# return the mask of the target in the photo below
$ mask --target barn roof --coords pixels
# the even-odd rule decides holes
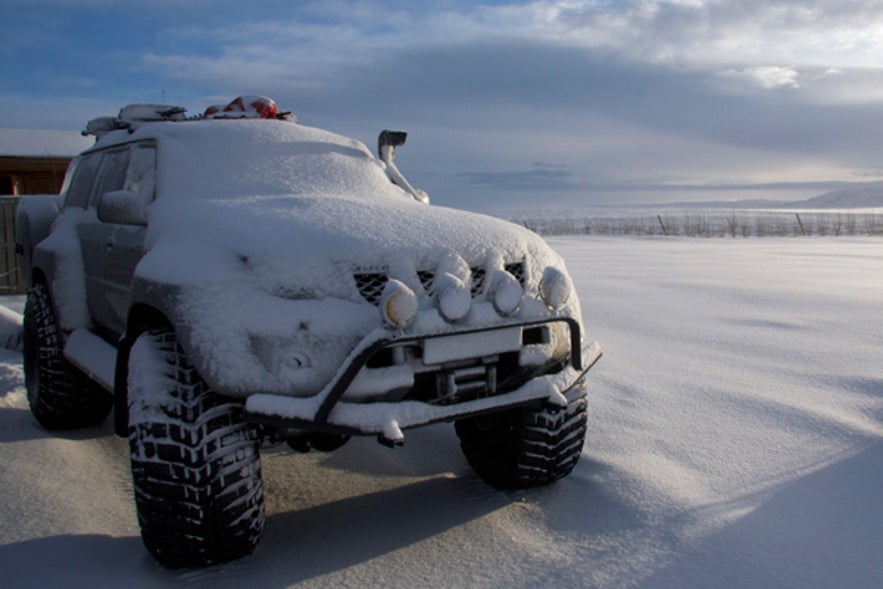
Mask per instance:
[[[72,131],[39,130],[21,129],[0,129],[0,157],[73,157],[94,143],[94,139],[82,136],[79,132]]]

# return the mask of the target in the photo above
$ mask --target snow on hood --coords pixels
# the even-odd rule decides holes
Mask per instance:
[[[287,123],[263,121],[214,121],[197,123],[164,124],[162,130],[172,142],[159,135],[159,199],[149,208],[148,252],[138,269],[139,276],[160,282],[197,285],[248,275],[271,291],[299,298],[356,296],[352,281],[353,272],[374,270],[409,279],[419,270],[446,271],[464,260],[471,267],[499,268],[505,263],[524,261],[534,277],[548,264],[563,265],[538,236],[518,226],[494,218],[418,203],[388,179],[382,162],[373,157],[364,144],[317,129]]]

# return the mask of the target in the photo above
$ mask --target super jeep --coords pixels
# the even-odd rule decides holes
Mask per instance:
[[[395,166],[395,148],[405,141],[404,132],[382,132],[376,158],[362,143],[301,124],[263,97],[244,97],[189,118],[182,107],[131,104],[116,116],[90,120],[87,129],[97,142],[72,162],[60,196],[24,198],[17,218],[19,260],[30,284],[24,319],[24,366],[30,410],[45,429],[61,430],[101,423],[114,409],[116,433],[129,439],[136,508],[145,546],[166,567],[197,567],[236,559],[254,551],[265,526],[260,460],[263,441],[286,441],[296,451],[333,451],[354,435],[372,435],[391,447],[403,442],[403,430],[436,422],[453,422],[467,461],[482,479],[500,489],[545,485],[569,474],[580,457],[586,431],[585,374],[601,355],[598,345],[585,340],[579,302],[562,260],[535,234],[502,220],[430,205],[426,194],[412,187]]]

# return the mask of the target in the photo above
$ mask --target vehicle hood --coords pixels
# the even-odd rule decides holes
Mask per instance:
[[[548,264],[564,269],[560,258],[535,234],[519,226],[487,216],[414,202],[403,197],[370,199],[333,196],[284,196],[275,195],[193,201],[166,199],[151,206],[147,243],[148,252],[137,269],[139,277],[158,282],[202,286],[217,282],[246,281],[261,285],[261,289],[292,298],[316,298],[333,297],[359,301],[352,276],[366,272],[382,272],[411,284],[419,271],[460,274],[476,268],[492,270],[511,263],[523,263],[526,274],[538,277]]]

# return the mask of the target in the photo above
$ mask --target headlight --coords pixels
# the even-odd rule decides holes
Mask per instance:
[[[567,274],[551,266],[545,269],[539,288],[541,296],[546,305],[553,310],[557,310],[563,307],[569,299],[573,288],[572,282]]]
[[[437,299],[440,313],[448,321],[456,321],[466,316],[470,309],[472,301],[470,287],[460,279],[449,273],[445,273],[438,281]]]
[[[490,295],[494,308],[499,314],[507,317],[516,314],[520,308],[524,294],[524,290],[522,286],[514,276],[508,272],[503,270],[496,270],[491,277]]]
[[[390,279],[387,283],[381,296],[379,308],[385,321],[394,327],[404,327],[414,319],[418,310],[418,299],[413,290],[399,280]]]

